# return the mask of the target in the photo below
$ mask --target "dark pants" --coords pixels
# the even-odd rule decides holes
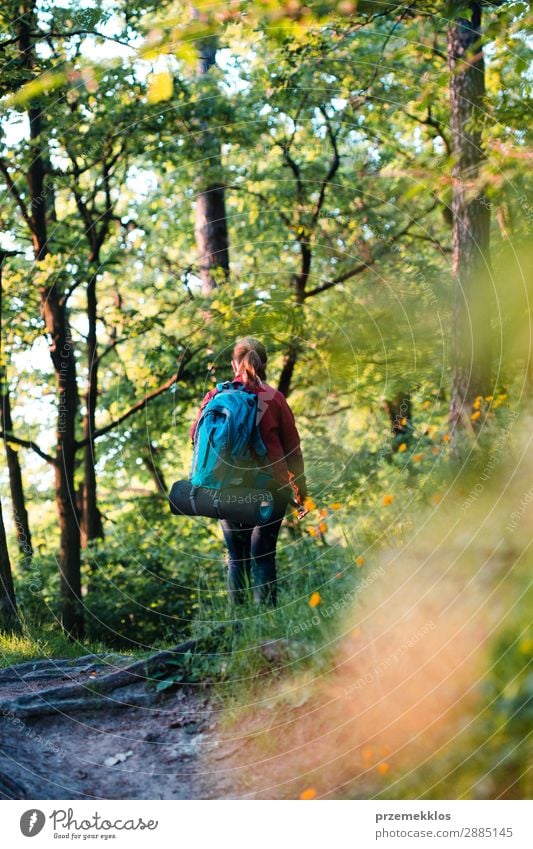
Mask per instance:
[[[279,532],[288,505],[288,496],[284,493],[274,493],[274,512],[269,522],[263,525],[250,526],[229,520],[220,520],[229,555],[228,570],[228,588],[230,600],[237,604],[246,602],[247,586],[252,586],[253,598],[256,603],[264,602],[275,607],[277,599],[276,574],[276,545]]]

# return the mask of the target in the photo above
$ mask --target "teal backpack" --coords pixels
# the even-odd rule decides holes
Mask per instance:
[[[266,449],[257,426],[258,399],[256,394],[245,389],[241,383],[227,381],[217,384],[217,393],[203,409],[195,430],[192,466],[190,480],[193,486],[218,489],[229,486],[254,485],[259,471],[254,457],[266,457]]]

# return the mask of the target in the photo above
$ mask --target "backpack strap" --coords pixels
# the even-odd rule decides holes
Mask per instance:
[[[220,493],[216,493],[213,500],[213,504],[216,514],[219,519],[220,519],[224,518],[221,516],[220,509]]]
[[[256,394],[250,392],[244,388],[244,384],[240,381],[229,381],[221,382],[215,385],[218,392],[224,391],[228,390],[232,388],[236,390],[239,389],[249,394]]]

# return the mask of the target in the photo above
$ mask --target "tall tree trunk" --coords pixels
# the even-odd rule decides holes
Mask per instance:
[[[20,623],[18,617],[10,560],[3,517],[2,506],[0,501],[0,629],[7,631],[20,631]],[[1,419],[3,433],[11,429],[11,419],[9,403],[9,396],[3,354],[3,350],[1,334],[2,313],[2,273],[5,254],[1,253],[0,258],[0,347]],[[19,476],[20,491],[25,512],[20,469],[16,453],[8,445],[6,440],[6,449],[10,483],[13,493],[12,478],[12,471],[16,467],[10,464],[10,452],[14,455]],[[15,505],[15,500],[13,500],[17,537],[20,546],[19,529]]]
[[[452,144],[454,157],[452,207],[452,255],[454,286],[452,347],[452,381],[449,420],[453,434],[460,427],[471,429],[472,403],[477,396],[486,394],[490,389],[490,268],[489,246],[490,212],[484,193],[479,187],[479,166],[483,159],[479,122],[485,90],[483,53],[481,43],[481,3],[470,3],[468,17],[464,16],[464,4],[456,2],[451,6],[461,10],[460,15],[450,22],[448,30],[448,59],[450,74],[450,93]]]
[[[302,310],[303,308],[307,283],[311,271],[312,253],[309,241],[303,236],[299,241],[301,256],[301,265],[300,270],[294,277],[293,282],[295,306],[296,310]],[[301,349],[301,342],[299,338],[295,336],[290,341],[284,358],[283,365],[278,384],[278,390],[286,397],[290,395],[292,381],[296,365]]]
[[[83,438],[89,440],[84,448],[84,483],[82,493],[82,537],[84,544],[104,536],[101,516],[97,503],[97,489],[95,469],[95,446],[91,437],[95,430],[95,414],[97,399],[98,361],[96,328],[97,318],[97,307],[96,284],[97,274],[95,270],[90,276],[87,287],[87,310],[88,324],[87,347],[87,372],[88,380],[86,398],[86,410],[83,420]]]
[[[21,562],[24,569],[29,568],[33,554],[32,542],[22,480],[21,470],[17,452],[11,446],[6,437],[5,442],[5,448],[15,528],[18,545],[22,558]],[[4,369],[2,367],[0,375],[0,381],[2,385],[0,417],[0,425],[3,432],[7,434],[13,431],[12,422],[9,390]]]
[[[229,244],[225,203],[225,190],[221,180],[221,145],[217,135],[203,120],[199,143],[200,157],[199,167],[202,173],[198,176],[196,184],[197,188],[195,210],[195,235],[200,268],[200,277],[202,294],[208,294],[229,275]],[[199,49],[198,71],[200,75],[208,74],[216,59],[216,43],[214,39],[204,39]]]
[[[69,635],[80,638],[83,634],[83,620],[81,599],[80,550],[80,533],[78,512],[76,508],[74,485],[75,453],[75,427],[78,403],[76,365],[66,303],[54,283],[40,290],[42,316],[50,339],[50,353],[56,376],[58,415],[56,436],[55,485],[60,534],[60,551],[59,564],[61,581],[62,615],[63,627]],[[31,103],[28,108],[29,129],[33,155],[27,175],[31,208],[31,229],[36,263],[43,260],[48,255],[47,206],[42,200],[49,196],[46,180],[45,160],[48,152],[43,148],[43,125],[41,109],[37,103]],[[19,22],[19,47],[22,64],[30,71],[34,66],[34,50],[31,34],[36,25],[34,0],[21,4]]]
[[[0,629],[6,631],[20,631],[20,622],[18,616],[14,589],[9,555],[3,518],[2,506],[0,502]]]
[[[47,330],[52,338],[50,351],[55,370],[58,399],[58,419],[56,437],[55,484],[60,533],[60,552],[59,563],[61,580],[62,618],[63,627],[69,635],[79,637],[83,635],[83,618],[81,600],[80,545],[80,530],[74,482],[76,444],[75,439],[75,425],[78,403],[77,383],[73,341],[65,308],[58,303],[58,297],[51,288],[42,296],[42,310]]]
[[[297,339],[293,338],[289,343],[287,351],[284,357],[282,368],[278,383],[278,390],[287,398],[290,393],[293,375],[300,351],[300,345]]]
[[[30,565],[33,554],[32,543],[23,487],[21,469],[17,453],[5,438],[5,448],[15,528],[18,545],[22,556],[22,565],[25,569]],[[3,263],[7,253],[0,251],[0,428],[5,434],[13,432],[12,422],[10,396],[5,359],[3,352],[2,327],[3,314],[2,309],[2,300],[3,292],[2,281]]]

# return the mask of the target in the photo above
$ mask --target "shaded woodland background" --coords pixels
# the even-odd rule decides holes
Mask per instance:
[[[216,522],[171,518],[166,497],[172,481],[187,474],[191,452],[187,430],[203,393],[228,375],[231,348],[239,335],[256,334],[270,349],[268,379],[290,398],[302,438],[313,510],[303,524],[289,517],[279,545],[280,609],[267,615],[248,610],[237,654],[190,670],[200,680],[261,680],[265,658],[254,649],[266,636],[301,641],[307,648],[300,662],[319,670],[331,663],[328,648],[360,586],[385,547],[410,546],[422,528],[442,515],[468,517],[502,493],[497,525],[513,542],[502,580],[513,612],[487,648],[497,659],[480,698],[491,694],[496,780],[478,795],[527,794],[526,724],[531,715],[533,641],[527,634],[527,566],[521,547],[533,493],[521,470],[531,423],[530,235],[533,219],[529,113],[531,16],[526,2],[473,3],[242,2],[215,4],[6,1],[0,13],[0,185],[2,520],[0,524],[1,596],[4,662],[66,649],[100,644],[142,653],[234,619],[226,604],[223,545]],[[517,474],[522,488],[503,486]]]

